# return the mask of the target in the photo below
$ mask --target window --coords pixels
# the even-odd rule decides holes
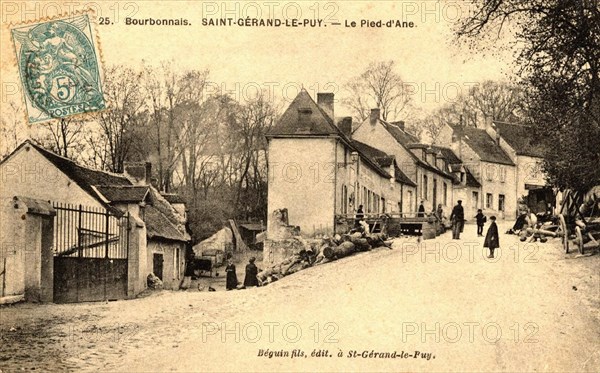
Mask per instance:
[[[472,205],[476,210],[479,209],[479,197],[478,192],[474,191],[473,193],[472,191]]]
[[[423,183],[422,192],[422,196],[426,201],[428,198],[428,179],[426,175],[423,175]]]
[[[506,167],[502,166],[500,166],[499,169],[499,178],[500,182],[504,183],[506,180]]]
[[[414,204],[413,195],[412,191],[408,191],[408,203],[409,211],[407,212],[414,212]]]
[[[486,196],[486,209],[493,209],[493,197],[491,193],[487,193]]]
[[[449,204],[447,202],[447,185],[444,181],[443,186],[443,204],[445,205]]]
[[[386,213],[386,203],[385,198],[381,198],[382,209],[382,213]]]
[[[498,197],[498,211],[505,211],[505,196],[501,194]]]

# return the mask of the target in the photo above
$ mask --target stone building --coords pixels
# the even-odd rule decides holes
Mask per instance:
[[[302,234],[310,236],[321,234],[332,234],[336,232],[336,216],[354,216],[357,206],[362,205],[366,214],[377,214],[385,212],[399,212],[415,192],[415,183],[402,172],[395,161],[391,163],[387,154],[367,154],[364,147],[348,138],[340,128],[352,128],[350,117],[336,122],[334,114],[334,95],[330,93],[317,94],[318,103],[303,89],[292,102],[273,128],[267,133],[269,174],[268,179],[268,227],[272,226],[272,214],[275,210],[288,209],[289,224],[300,227]]]

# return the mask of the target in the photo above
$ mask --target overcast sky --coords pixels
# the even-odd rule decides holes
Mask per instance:
[[[167,2],[138,1],[104,4],[98,7],[97,16],[108,17],[113,24],[97,26],[105,63],[138,66],[142,60],[156,65],[165,60],[174,60],[180,69],[210,69],[210,79],[215,85],[234,92],[251,92],[257,86],[272,88],[277,96],[292,99],[301,84],[313,95],[318,91],[335,91],[338,98],[345,93],[341,87],[349,78],[360,73],[370,61],[394,60],[403,79],[416,85],[415,106],[430,110],[444,103],[446,98],[453,98],[458,89],[466,89],[470,83],[487,79],[504,80],[512,76],[509,58],[469,53],[452,42],[452,26],[457,17],[460,2],[413,1],[409,2],[324,2],[316,3],[312,1],[236,3],[171,1]],[[222,26],[202,26],[202,18],[232,18],[236,20],[249,14],[253,19],[259,9],[264,20],[274,11],[275,19],[314,18],[318,7],[319,17],[330,22],[336,20],[342,25],[313,28]],[[15,81],[14,52],[5,31],[8,21],[14,22],[29,16],[9,8],[3,18],[2,53],[2,82]],[[133,14],[133,20],[148,19],[183,18],[191,22],[191,26],[137,26],[125,24],[126,17]],[[402,20],[415,22],[415,28],[360,28],[361,19],[378,20]],[[339,103],[336,107],[336,115],[349,114]],[[357,28],[344,28],[346,22],[357,21]],[[294,17],[299,9],[302,15]],[[8,49],[11,57],[5,56]]]

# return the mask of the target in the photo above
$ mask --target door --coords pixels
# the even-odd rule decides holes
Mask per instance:
[[[157,253],[153,254],[153,272],[162,282],[163,278],[163,254],[155,254]]]

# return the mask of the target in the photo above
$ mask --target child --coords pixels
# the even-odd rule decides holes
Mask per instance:
[[[477,215],[475,216],[477,224],[477,235],[478,237],[482,237],[483,235],[483,227],[487,219],[483,214],[481,209],[478,209]]]
[[[499,239],[498,228],[496,224],[496,219],[495,215],[490,217],[491,223],[488,229],[484,242],[484,247],[490,248],[490,253],[488,258],[494,258],[494,249],[499,248]]]

